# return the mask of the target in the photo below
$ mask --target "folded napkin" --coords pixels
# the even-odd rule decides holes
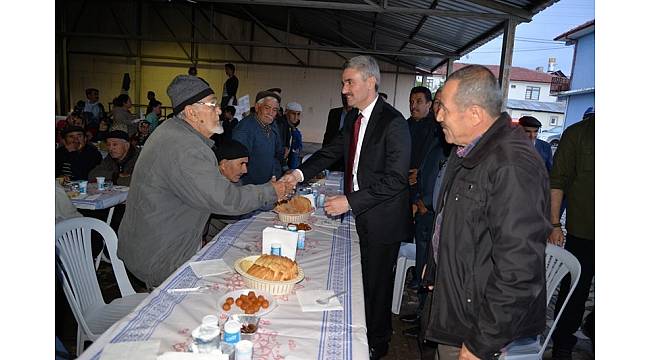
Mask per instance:
[[[111,343],[107,344],[104,348],[101,355],[100,360],[156,360],[160,345],[160,340],[148,340],[150,341]]]
[[[316,300],[322,298],[334,295],[334,292],[331,290],[297,290],[296,293],[303,312],[335,311],[340,310],[344,310],[342,306],[337,297],[330,299],[329,303],[325,305],[322,305],[316,302]]]
[[[183,352],[166,352],[157,357],[157,360],[216,360],[229,359],[228,355],[210,354],[201,353]]]
[[[209,260],[194,262],[190,262],[190,266],[197,277],[201,278],[203,277],[219,275],[225,273],[233,271],[224,261],[223,259],[212,259],[214,260]]]

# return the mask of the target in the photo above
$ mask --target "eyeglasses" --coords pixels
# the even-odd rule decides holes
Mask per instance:
[[[208,106],[214,108],[212,109],[217,109],[215,108],[220,107],[220,104],[216,102],[197,102],[195,103],[200,104]]]

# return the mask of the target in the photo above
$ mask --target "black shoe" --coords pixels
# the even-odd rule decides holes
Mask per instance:
[[[413,314],[403,315],[399,317],[400,320],[406,323],[411,324],[419,323],[420,319],[420,317],[418,314],[414,313]]]
[[[421,329],[419,325],[414,327],[413,327],[403,330],[403,335],[413,338],[418,338],[419,334]]]
[[[555,360],[572,360],[572,351],[571,349],[561,348],[557,348],[553,347],[552,352],[552,359]]]
[[[370,346],[369,350],[369,354],[370,360],[376,360],[380,359],[388,353],[388,348],[389,346],[387,342],[383,343],[375,344],[375,346]]]

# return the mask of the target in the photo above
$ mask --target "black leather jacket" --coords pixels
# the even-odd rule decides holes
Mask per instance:
[[[490,358],[512,340],[542,333],[545,328],[546,295],[545,278],[545,249],[547,237],[552,229],[548,217],[550,204],[548,175],[542,160],[521,129],[512,127],[510,117],[504,112],[481,138],[466,157],[461,158],[452,150],[435,213],[443,212],[437,268],[430,251],[428,269],[436,269],[435,278],[430,272],[426,275],[428,282],[435,284],[432,296],[431,315],[426,331],[426,338],[440,343],[458,346],[464,345],[479,358]]]

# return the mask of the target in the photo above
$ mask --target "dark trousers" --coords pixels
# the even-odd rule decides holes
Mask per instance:
[[[415,233],[416,255],[416,260],[414,281],[413,285],[420,285],[422,273],[423,268],[427,261],[427,244],[431,241],[434,221],[434,211],[428,211],[427,213],[423,214],[416,213],[415,218]]]
[[[579,261],[581,265],[581,275],[577,285],[563,312],[555,330],[552,336],[554,348],[572,349],[578,339],[573,335],[581,325],[585,309],[585,303],[588,298],[593,277],[595,270],[595,240],[581,239],[567,233],[565,249],[573,254]],[[556,316],[570,288],[570,280],[568,276],[562,281],[555,309],[555,316]]]
[[[365,308],[368,342],[370,347],[374,347],[379,344],[389,342],[392,334],[392,318],[391,314],[392,294],[394,279],[394,268],[401,243],[385,244],[370,243],[368,239],[360,236],[360,245],[361,261]]]

